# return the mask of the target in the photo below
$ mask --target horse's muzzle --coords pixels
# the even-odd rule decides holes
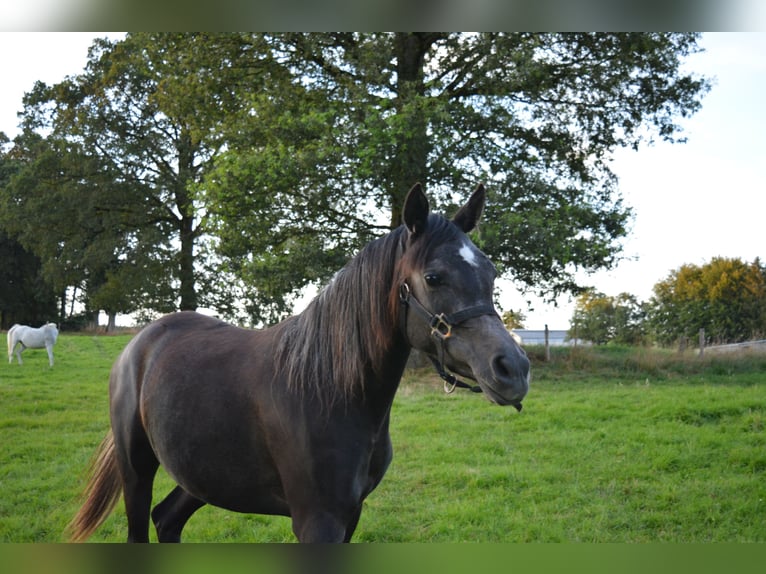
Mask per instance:
[[[485,383],[485,393],[491,401],[503,406],[510,405],[521,412],[522,406],[521,402],[529,390],[530,363],[525,353],[519,348],[506,353],[496,355],[491,362],[491,375]]]

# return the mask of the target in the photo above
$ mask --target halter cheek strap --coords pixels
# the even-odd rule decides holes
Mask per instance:
[[[474,392],[483,392],[478,385],[471,385],[460,380],[446,370],[444,362],[445,348],[445,341],[453,335],[452,331],[454,327],[470,319],[485,315],[497,315],[493,305],[480,305],[469,307],[451,314],[442,313],[438,314],[432,313],[422,305],[412,293],[407,283],[403,282],[399,289],[399,300],[404,308],[401,314],[402,331],[406,338],[408,309],[413,309],[425,319],[430,329],[430,335],[438,341],[439,359],[428,356],[440,377],[445,381],[444,388],[445,392],[450,393],[454,391],[456,387],[466,388]]]

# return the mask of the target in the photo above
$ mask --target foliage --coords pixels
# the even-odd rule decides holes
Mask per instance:
[[[519,329],[525,329],[524,324],[526,320],[526,315],[522,311],[514,310],[510,310],[503,312],[501,319],[508,330]]]
[[[52,286],[43,277],[40,258],[27,250],[0,225],[0,292],[0,328],[6,329],[15,323],[35,325],[44,323],[56,317],[56,299]],[[8,156],[5,150],[9,143],[7,136],[0,131],[0,189],[4,188],[18,168],[18,163]]]
[[[42,276],[40,259],[28,252],[16,241],[11,239],[0,230],[0,260],[3,264],[0,268],[0,328],[7,329],[15,323],[37,326],[57,318],[55,292]]]
[[[162,244],[164,239],[150,228],[138,229],[133,222],[157,211],[145,205],[133,204],[124,184],[113,170],[105,168],[79,145],[51,137],[45,140],[30,131],[16,139],[12,153],[21,166],[0,197],[0,222],[4,229],[41,260],[43,277],[59,293],[65,293],[68,287],[74,287],[86,292],[85,309],[93,311],[103,309],[109,313],[130,312],[142,306],[150,306],[162,288],[155,284],[164,262]],[[165,311],[174,308],[165,304]]]
[[[707,340],[721,343],[738,342],[766,336],[766,268],[757,257],[752,263],[747,263],[738,258],[715,257],[707,263],[700,265],[684,264],[654,286],[654,294],[650,302],[650,317],[651,328],[659,342],[667,344],[673,343],[681,337],[696,338],[700,329],[704,328]]]
[[[616,297],[608,296],[594,290],[587,290],[578,297],[571,322],[572,327],[568,334],[570,338],[589,341],[595,344],[604,344],[609,342],[619,344],[639,344],[645,341],[646,333],[646,308],[632,294],[622,293]]]
[[[479,180],[488,184],[491,199],[477,241],[506,276],[549,296],[580,289],[574,279],[574,268],[591,271],[615,264],[631,213],[621,200],[609,163],[612,151],[659,137],[674,142],[680,135],[676,118],[696,112],[709,82],[680,71],[685,58],[698,50],[695,34],[358,33],[232,34],[131,33],[122,42],[96,41],[84,72],[51,87],[39,82],[25,98],[24,133],[15,148],[23,168],[5,192],[0,223],[20,222],[13,234],[38,255],[56,284],[77,285],[86,292],[86,306],[117,310],[218,307],[230,316],[240,313],[235,297],[242,297],[250,320],[272,322],[288,311],[294,294],[309,283],[326,281],[357,248],[399,223],[404,195],[414,182],[423,181],[440,210],[451,211]],[[61,242],[34,240],[37,210],[49,197],[63,208],[46,214],[46,225],[61,230]]]
[[[632,295],[624,293],[614,298],[593,290],[586,291],[578,298],[573,316],[570,336],[597,343],[637,344],[650,339],[662,345],[671,345],[683,339],[696,341],[700,329],[704,329],[707,342],[733,343],[766,337],[766,269],[757,257],[752,263],[747,263],[738,258],[715,257],[703,265],[684,264],[654,285],[654,296],[647,302],[640,302]]]
[[[58,286],[80,285],[87,292],[86,307],[124,312],[146,307],[160,311],[196,308],[199,301],[195,286],[194,245],[205,229],[204,215],[191,192],[220,144],[217,135],[203,132],[226,108],[200,98],[200,91],[189,88],[183,81],[204,73],[202,61],[192,64],[187,60],[201,48],[196,36],[165,34],[135,34],[120,42],[95,41],[84,73],[52,86],[38,82],[25,98],[22,122],[26,132],[16,140],[13,153],[22,163],[21,170],[6,189],[3,208],[5,225],[15,222],[14,233],[41,257]],[[185,96],[195,101],[172,98],[185,87]],[[55,229],[55,234],[42,234],[39,229]]]
[[[631,210],[622,204],[609,165],[610,152],[619,146],[636,146],[655,135],[672,141],[680,130],[675,117],[696,112],[708,82],[679,72],[682,59],[696,51],[696,36],[681,34],[480,34],[416,33],[372,34],[271,34],[266,39],[277,61],[284,62],[294,81],[290,100],[276,94],[274,114],[251,114],[237,121],[237,132],[253,133],[249,154],[233,146],[220,172],[233,183],[219,190],[223,250],[234,248],[239,257],[248,252],[249,238],[273,224],[300,239],[322,237],[306,246],[319,264],[304,273],[304,245],[294,249],[278,236],[270,251],[257,239],[236,274],[248,271],[247,282],[257,287],[274,281],[261,272],[275,257],[287,272],[275,289],[286,293],[302,281],[321,279],[323,264],[318,246],[343,256],[382,229],[399,225],[404,195],[415,181],[424,182],[442,210],[450,211],[478,180],[489,183],[490,200],[477,241],[502,270],[525,287],[551,295],[579,289],[573,278],[574,266],[590,271],[614,265],[619,253],[619,239],[624,236]],[[282,124],[308,137],[303,146],[274,134]],[[272,191],[286,176],[297,181],[272,201]],[[263,125],[271,128],[270,118],[278,118],[277,127],[265,135]],[[284,207],[298,204],[298,218]]]

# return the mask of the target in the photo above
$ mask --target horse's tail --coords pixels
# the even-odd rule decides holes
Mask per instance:
[[[9,363],[12,363],[12,359],[13,349],[15,346],[15,341],[14,332],[18,326],[18,324],[14,324],[7,332],[7,337],[8,353]]]
[[[122,483],[118,468],[113,435],[111,430],[103,440],[93,459],[90,469],[90,479],[83,495],[85,499],[83,505],[67,527],[67,531],[71,542],[84,542],[106,519],[117,503],[122,492]]]

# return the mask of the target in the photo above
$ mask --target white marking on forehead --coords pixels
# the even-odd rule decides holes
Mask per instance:
[[[459,251],[459,255],[469,264],[474,267],[479,267],[479,262],[477,256],[476,251],[469,243],[465,242],[462,246]]]

